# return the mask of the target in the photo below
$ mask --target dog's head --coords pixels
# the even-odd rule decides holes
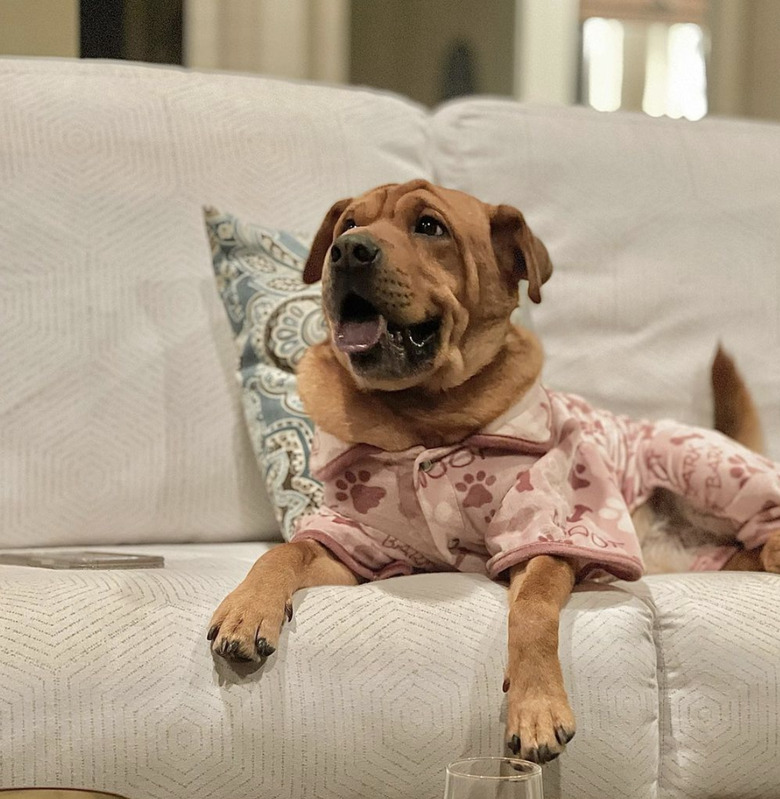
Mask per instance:
[[[416,386],[439,391],[464,383],[494,358],[504,343],[511,314],[517,303],[519,280],[527,280],[530,299],[541,302],[541,286],[550,276],[553,268],[544,245],[532,234],[521,213],[509,205],[490,206],[465,193],[435,186],[423,180],[381,186],[358,197],[334,203],[316,234],[303,276],[308,284],[322,279],[324,308],[332,344],[340,363],[352,373],[359,387],[372,390],[395,391]]]

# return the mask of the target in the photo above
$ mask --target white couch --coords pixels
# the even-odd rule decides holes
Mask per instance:
[[[502,753],[505,596],[503,587],[472,575],[423,575],[347,589],[328,587],[300,592],[279,649],[260,672],[244,676],[211,659],[205,636],[211,611],[278,534],[244,428],[230,331],[214,285],[200,206],[210,204],[256,222],[312,233],[330,202],[380,183],[421,176],[520,208],[551,251],[556,270],[533,317],[548,353],[547,382],[620,411],[709,424],[707,365],[719,338],[735,354],[759,402],[772,457],[780,455],[780,127],[719,120],[690,124],[572,109],[526,107],[500,99],[464,99],[431,113],[396,96],[262,79],[118,64],[6,59],[0,70],[0,547],[86,546],[164,554],[167,568],[155,571],[56,571],[0,566],[0,786],[61,785],[109,789],[136,799],[244,798],[433,799],[442,795],[444,764],[462,755]],[[579,588],[562,613],[561,656],[579,728],[566,754],[544,769],[547,799],[768,799],[780,796],[780,578],[770,575],[696,574]]]

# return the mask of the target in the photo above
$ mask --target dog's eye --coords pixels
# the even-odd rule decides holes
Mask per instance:
[[[447,232],[445,227],[433,217],[429,216],[423,216],[417,221],[414,232],[424,235],[434,237],[444,236]]]
[[[355,220],[349,217],[344,223],[343,227],[342,232],[346,232],[346,231],[351,229],[357,227]]]

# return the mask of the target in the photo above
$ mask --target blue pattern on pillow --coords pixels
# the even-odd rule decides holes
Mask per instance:
[[[217,285],[230,321],[239,354],[238,376],[242,387],[242,400],[251,441],[284,537],[289,540],[300,517],[318,507],[322,500],[322,485],[309,475],[309,459],[313,428],[312,420],[306,415],[297,392],[295,369],[306,348],[324,339],[326,334],[320,299],[320,285],[309,286],[302,283],[302,271],[309,249],[309,242],[292,234],[242,222],[230,215],[207,207],[205,215]]]

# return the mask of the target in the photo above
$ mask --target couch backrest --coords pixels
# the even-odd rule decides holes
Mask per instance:
[[[426,116],[420,108],[395,97],[245,77],[106,63],[0,59],[0,546],[235,539],[278,535],[245,430],[234,371],[237,360],[227,321],[215,287],[201,207],[209,203],[261,223],[312,231],[333,200],[383,182],[428,175]]]
[[[773,458],[780,454],[780,127],[714,119],[691,124],[575,109],[536,108],[494,99],[461,99],[431,114],[392,95],[239,76],[107,63],[0,59],[0,437],[0,546],[238,539],[276,536],[276,527],[247,438],[234,374],[236,354],[215,288],[200,208],[207,203],[259,223],[311,233],[332,201],[388,181],[424,176],[495,202],[515,203],[549,247],[556,269],[533,316],[547,352],[546,380],[554,387],[578,392],[599,404],[640,416],[668,416],[709,424],[708,365],[719,339],[736,356],[759,402]]]
[[[710,363],[719,341],[733,354],[758,401],[772,457],[780,461],[780,126],[720,119],[697,122],[654,120],[637,114],[604,114],[580,108],[538,108],[496,99],[460,100],[440,109],[432,122],[438,180],[493,202],[511,202],[523,210],[534,231],[547,243],[555,268],[541,304],[533,309],[534,323],[547,352],[546,381],[555,388],[581,393],[594,403],[639,417],[671,416],[690,423],[711,425]]]

